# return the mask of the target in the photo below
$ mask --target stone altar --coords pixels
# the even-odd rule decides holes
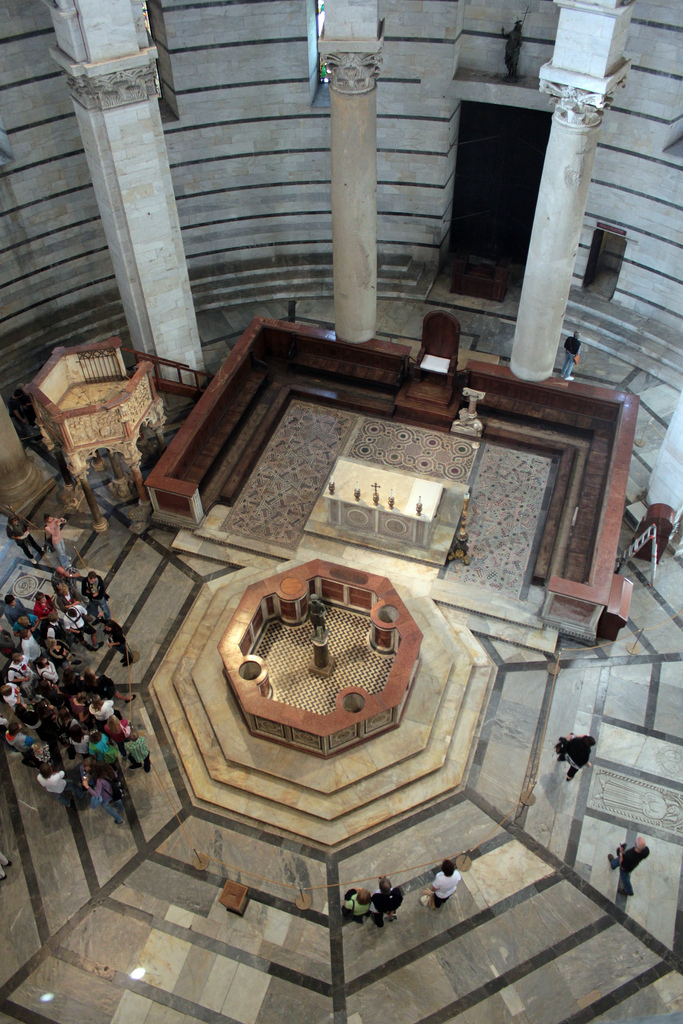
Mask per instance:
[[[394,540],[402,540],[414,547],[428,548],[444,489],[438,481],[411,476],[405,473],[397,473],[342,457],[338,459],[327,483],[324,498],[327,504],[327,520],[329,524],[379,538],[384,537]],[[380,497],[376,504],[372,499],[375,483]],[[360,487],[360,497],[357,501],[353,494]],[[334,493],[330,493],[330,482],[334,487]],[[416,509],[421,504],[419,515]],[[393,507],[389,502],[393,497]]]

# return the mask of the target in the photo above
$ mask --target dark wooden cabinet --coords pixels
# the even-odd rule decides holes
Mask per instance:
[[[469,296],[499,301],[503,301],[507,287],[510,262],[508,258],[502,259],[496,263],[475,257],[466,252],[458,251],[455,255],[452,271],[451,286],[450,291]]]

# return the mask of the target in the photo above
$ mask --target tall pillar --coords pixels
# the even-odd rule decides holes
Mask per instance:
[[[13,425],[4,402],[0,400],[0,507],[0,513],[10,506],[17,511],[26,511],[53,485],[51,480],[45,477],[28,457]]]
[[[649,481],[647,499],[647,504],[663,503],[672,507],[675,512],[675,521],[679,540],[677,554],[683,552],[683,538],[681,538],[681,527],[683,520],[683,392],[680,396],[662,444]]]
[[[622,58],[633,5],[625,6],[625,0],[553,0],[561,8],[553,60],[540,69],[540,88],[556,101],[526,265],[510,366],[516,377],[531,381],[542,381],[552,374],[568,299],[602,117],[616,87],[623,84],[631,62]]]
[[[50,51],[66,75],[134,348],[202,369],[203,362],[157,98],[154,71],[155,48],[150,46],[141,11],[128,0],[78,0],[77,10],[72,0],[60,0],[50,7],[58,45]]]
[[[383,25],[379,25],[377,0],[332,0],[326,13],[325,29],[319,43],[320,52],[325,56],[330,80],[331,134],[331,188],[335,330],[340,341],[362,343],[374,337],[376,326],[377,276],[377,191],[376,82],[380,69]]]
[[[98,532],[102,532],[108,529],[108,525],[107,521],[103,516],[96,499],[96,497],[87,478],[87,468],[81,473],[77,475],[77,479],[82,489],[92,516],[93,524],[93,529]]]

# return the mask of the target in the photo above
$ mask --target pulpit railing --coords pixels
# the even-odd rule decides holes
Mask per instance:
[[[157,391],[195,398],[199,397],[210,380],[212,375],[204,371],[195,369],[185,364],[160,357],[154,354],[139,351],[122,347],[122,351],[132,354],[135,358],[136,365],[146,360],[154,365],[154,379]]]

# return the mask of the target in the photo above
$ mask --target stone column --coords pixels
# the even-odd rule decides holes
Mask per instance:
[[[129,481],[124,472],[119,453],[115,451],[109,451],[109,457],[114,477],[111,486],[114,493],[122,500],[128,499],[131,493]]]
[[[52,485],[52,481],[44,476],[27,455],[13,425],[4,402],[0,401],[0,504],[5,508],[11,507],[16,511],[27,511]]]
[[[683,545],[681,537],[681,526],[683,518],[683,392],[679,398],[654,466],[648,486],[647,504],[664,503],[672,507],[675,511],[676,532],[678,536],[678,543],[674,544],[677,555],[683,551]]]
[[[510,364],[514,375],[529,381],[542,381],[552,374],[571,284],[602,116],[617,86],[623,85],[631,62],[622,57],[633,5],[620,0],[554,0],[561,9],[553,60],[540,69],[540,88],[556,101],[531,237]]]
[[[96,499],[95,495],[87,478],[87,470],[77,475],[77,479],[82,489],[92,516],[93,522],[93,529],[98,532],[102,532],[108,529],[108,525],[107,521],[103,516]]]
[[[377,268],[377,198],[376,83],[381,63],[382,27],[378,21],[376,0],[356,0],[352,4],[342,0],[333,0],[326,18],[325,31],[319,42],[320,51],[326,58],[330,81],[331,128],[331,187],[335,328],[338,340],[360,344],[373,338],[376,330]]]
[[[50,7],[59,46],[50,52],[65,71],[134,348],[200,368],[204,367],[158,104],[154,73],[155,48],[150,46],[140,10],[128,0],[78,0],[77,12],[72,0],[60,0]]]

